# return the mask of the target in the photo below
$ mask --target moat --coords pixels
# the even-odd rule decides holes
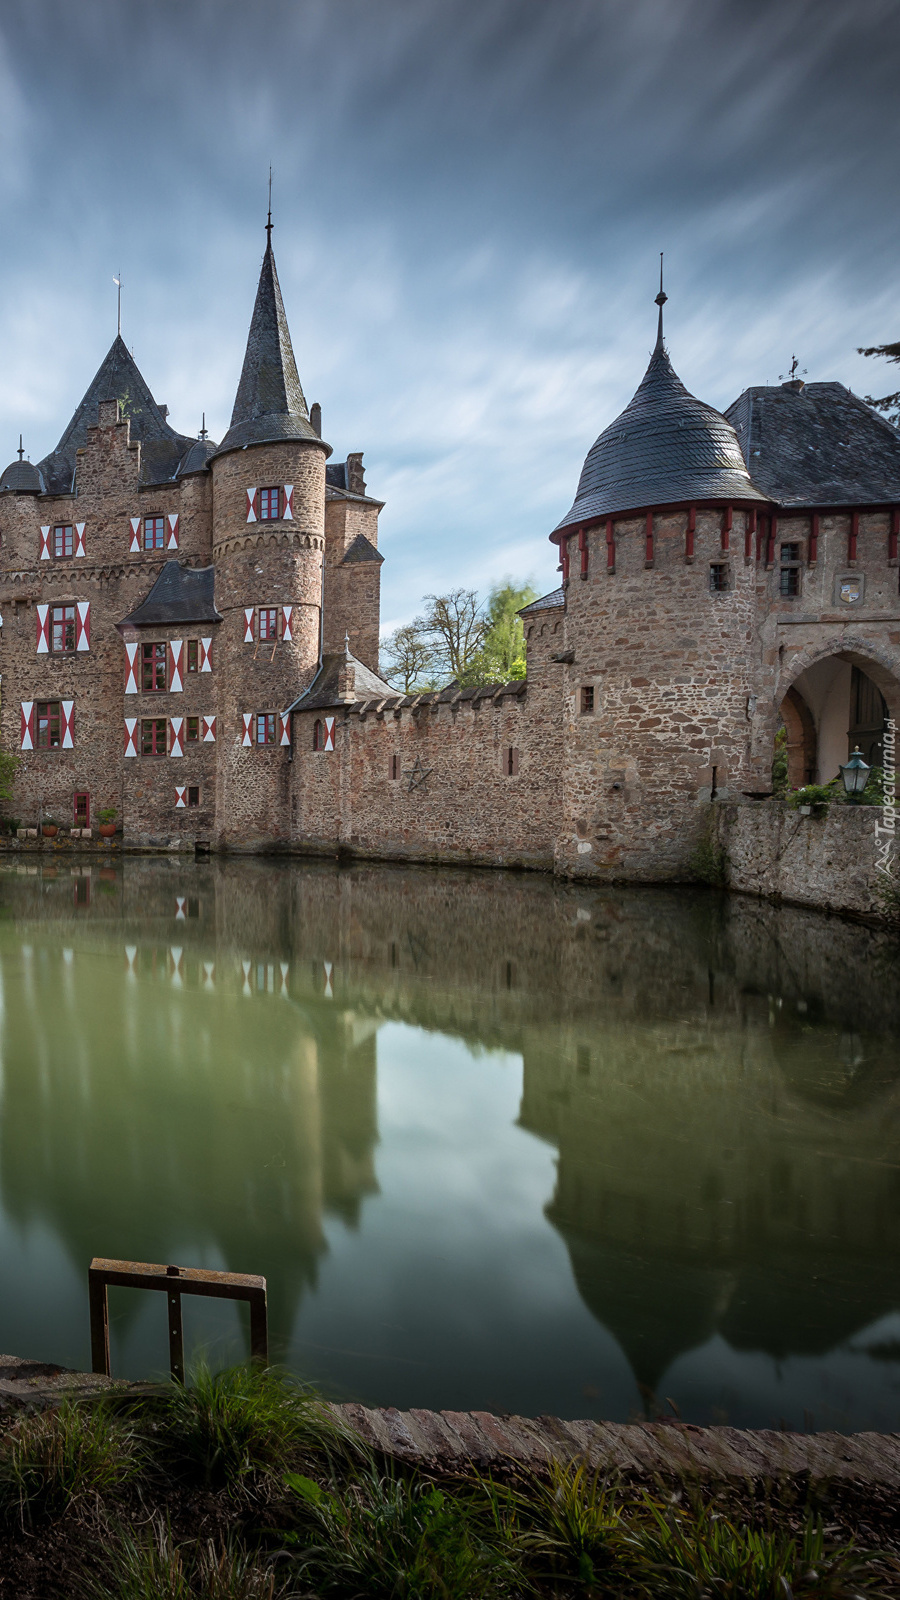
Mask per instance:
[[[867,927],[712,892],[571,887],[540,876],[266,861],[55,863],[49,853],[0,866],[0,1350],[77,1367],[90,1365],[86,1269],[93,1254],[266,1274],[272,1355],[335,1396],[374,1403],[625,1419],[675,1407],[686,1420],[756,1426],[900,1429],[900,943]],[[113,1371],[143,1377],[166,1369],[165,1316],[158,1297],[117,1290],[110,1295]],[[238,1308],[186,1301],[186,1341],[218,1363],[242,1358],[246,1335]]]

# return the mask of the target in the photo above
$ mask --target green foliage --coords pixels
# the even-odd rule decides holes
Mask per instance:
[[[533,1479],[527,1489],[518,1493],[516,1498],[521,1527],[516,1540],[538,1570],[549,1568],[552,1576],[573,1579],[592,1586],[600,1573],[615,1564],[623,1530],[622,1514],[618,1504],[616,1487],[598,1471],[591,1471],[585,1462],[567,1463],[551,1462],[549,1480]]]
[[[104,825],[113,823],[118,813],[115,807],[102,808],[98,813],[98,820],[101,825]]]
[[[214,1485],[236,1487],[249,1474],[282,1473],[302,1450],[347,1447],[351,1437],[315,1395],[272,1368],[236,1367],[215,1374],[203,1362],[194,1369],[187,1385],[173,1384],[165,1390],[159,1405],[160,1440],[173,1467]]]
[[[773,792],[777,795],[782,796],[786,794],[789,787],[788,773],[787,730],[783,724],[776,733],[774,753],[771,774]]]
[[[110,1496],[139,1473],[145,1457],[133,1431],[103,1405],[66,1401],[55,1410],[27,1415],[0,1438],[0,1511],[6,1518],[17,1516],[24,1525],[63,1514],[76,1502]]]
[[[894,426],[900,426],[900,390],[875,399],[868,395],[864,397],[867,404],[882,412]],[[880,357],[894,363],[900,362],[900,341],[873,347],[858,347],[857,352],[867,357]]]
[[[284,1591],[271,1566],[233,1542],[206,1540],[177,1545],[167,1522],[155,1517],[146,1529],[136,1536],[124,1529],[120,1530],[101,1569],[83,1574],[78,1589],[79,1600],[276,1600]]]
[[[790,792],[787,797],[787,803],[790,808],[796,810],[803,806],[811,806],[815,812],[822,812],[833,802],[840,799],[836,786],[840,780],[833,780],[828,785],[808,784]]]
[[[492,589],[483,607],[474,591],[460,588],[439,596],[426,596],[427,611],[388,637],[381,646],[384,675],[407,693],[422,692],[453,682],[465,687],[524,678],[526,669],[524,629],[518,611],[538,596],[532,586],[508,579]]]
[[[357,1600],[494,1600],[523,1592],[519,1560],[501,1528],[486,1528],[478,1507],[464,1495],[455,1496],[429,1481],[382,1476],[372,1467],[346,1490],[324,1489],[312,1479],[293,1473],[285,1480],[295,1497],[298,1526],[289,1537],[302,1575],[317,1596],[353,1597]]]
[[[0,801],[5,801],[11,799],[15,777],[20,763],[20,756],[0,749]]]
[[[715,829],[715,818],[711,815],[698,842],[691,858],[690,869],[695,880],[713,887],[721,887],[726,884],[728,863],[727,854],[717,841]]]

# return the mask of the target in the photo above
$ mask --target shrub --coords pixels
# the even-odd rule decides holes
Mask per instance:
[[[134,1434],[102,1404],[67,1401],[54,1410],[29,1415],[16,1422],[0,1440],[0,1510],[8,1518],[17,1514],[23,1525],[65,1513],[75,1502],[90,1498],[99,1499],[113,1494],[140,1471],[144,1458]]]

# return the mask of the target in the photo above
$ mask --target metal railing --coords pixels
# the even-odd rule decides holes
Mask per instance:
[[[172,1378],[184,1383],[184,1356],[182,1296],[188,1294],[211,1298],[245,1301],[249,1303],[251,1359],[265,1366],[268,1362],[266,1278],[260,1276],[100,1258],[95,1258],[88,1269],[92,1367],[94,1373],[110,1377],[108,1286],[117,1286],[161,1291],[167,1294],[170,1367]]]

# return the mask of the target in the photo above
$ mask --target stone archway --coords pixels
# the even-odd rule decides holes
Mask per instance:
[[[813,766],[813,777],[803,776],[800,781],[831,782],[859,739],[859,706],[865,705],[867,717],[865,730],[868,755],[880,747],[880,728],[874,725],[886,717],[900,718],[900,673],[898,667],[880,647],[845,638],[830,649],[803,653],[792,660],[790,681],[781,691],[780,710],[788,735],[789,782],[798,787],[797,774],[805,764],[806,773]]]
[[[788,782],[791,788],[797,788],[815,781],[817,766],[817,743],[815,722],[809,707],[797,689],[791,686],[781,704],[780,711],[787,737],[786,749]]]

